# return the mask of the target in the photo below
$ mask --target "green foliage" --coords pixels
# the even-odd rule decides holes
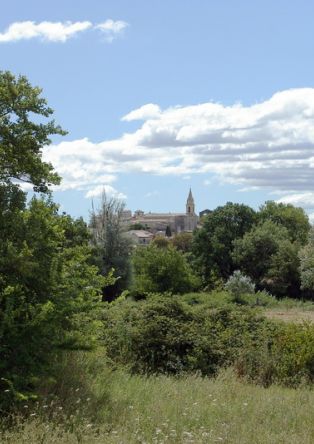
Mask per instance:
[[[314,288],[314,228],[312,228],[309,234],[307,246],[306,244],[299,252],[300,264],[301,284],[303,289],[309,290],[313,292]]]
[[[310,225],[308,217],[302,208],[295,207],[291,204],[277,203],[273,201],[268,201],[260,207],[258,214],[259,221],[264,222],[268,220],[285,227],[288,231],[289,239],[293,242],[297,241],[302,244],[305,244],[307,239],[310,228]]]
[[[235,240],[234,245],[233,258],[235,263],[242,271],[253,279],[258,284],[260,288],[266,288],[276,295],[280,296],[289,295],[297,295],[299,287],[298,256],[298,244],[290,242],[288,231],[284,226],[277,224],[268,219],[267,221],[254,227],[240,239]]]
[[[145,225],[143,224],[138,222],[130,225],[129,224],[128,231],[137,230],[147,230],[149,228],[146,223]]]
[[[146,247],[137,248],[133,255],[134,283],[134,290],[140,293],[155,292],[162,292],[183,293],[195,289],[198,285],[198,280],[193,274],[183,254],[171,246],[160,248],[153,244]]]
[[[195,266],[202,278],[205,285],[212,283],[215,278],[220,278],[227,279],[235,269],[232,258],[233,247],[233,243],[236,239],[240,239],[252,227],[256,220],[256,214],[253,209],[245,205],[228,202],[226,205],[218,207],[205,218],[202,228],[196,231],[193,241],[193,251]]]
[[[210,292],[203,292],[187,293],[181,296],[180,300],[192,306],[201,306],[205,308],[218,308],[233,304],[233,299],[232,295],[228,292],[224,290],[213,290]]]
[[[267,386],[273,383],[291,386],[296,386],[302,383],[313,383],[314,379],[314,325],[309,323],[305,323],[301,325],[291,324],[285,324],[277,325],[271,330],[265,330],[263,337],[259,339],[257,344],[251,345],[244,349],[236,363],[236,368],[240,376],[244,376],[254,382]]]
[[[228,280],[225,285],[225,289],[230,292],[233,296],[235,302],[241,303],[243,295],[248,294],[255,294],[255,285],[249,277],[244,275],[237,269],[233,274]]]
[[[25,195],[15,186],[0,186],[1,208],[0,225],[5,229],[0,231],[0,376],[5,387],[9,385],[8,392],[0,391],[0,408],[5,409],[13,401],[32,393],[38,382],[38,377],[48,372],[61,348],[91,347],[97,338],[98,314],[101,287],[112,282],[112,277],[106,280],[99,275],[97,267],[91,265],[91,250],[88,244],[88,234],[81,221],[72,221],[69,216],[58,216],[57,207],[49,200],[45,201],[32,198],[28,209],[25,205]]]
[[[204,375],[213,376],[221,367],[234,366],[239,376],[247,378],[252,381],[267,386],[274,383],[290,386],[294,386],[304,383],[312,383],[314,378],[314,327],[311,323],[301,325],[274,323],[263,318],[251,308],[235,306],[225,300],[225,304],[213,309],[209,302],[203,299],[197,303],[190,298],[183,298],[189,305],[182,301],[182,297],[176,296],[155,294],[140,302],[121,301],[114,305],[108,306],[104,316],[104,324],[103,339],[108,357],[116,364],[125,366],[134,372],[157,373],[165,373],[200,372]]]
[[[193,240],[193,265],[203,280],[204,288],[214,288],[219,279],[226,281],[237,268],[252,278],[259,288],[264,288],[281,297],[287,295],[291,297],[299,297],[306,294],[300,292],[300,278],[298,253],[301,245],[305,244],[310,227],[308,218],[303,209],[287,204],[268,201],[256,213],[247,206],[229,203],[222,207],[217,208],[204,218],[202,228],[195,233]]]
[[[154,245],[159,248],[168,248],[169,246],[169,242],[168,238],[158,235],[160,236],[156,236],[152,241],[152,245]]]
[[[144,372],[157,372],[176,373],[186,371],[199,371],[207,375],[214,375],[221,366],[231,365],[247,337],[254,341],[265,322],[251,310],[236,310],[230,307],[224,307],[214,310],[207,310],[202,307],[193,309],[180,301],[179,297],[160,295],[152,295],[146,301],[122,303],[108,308],[105,317],[104,342],[108,356],[115,362],[130,367],[131,371]]]
[[[165,233],[166,237],[168,237],[168,238],[172,236],[172,234],[171,229],[169,225],[167,225]]]
[[[13,180],[19,180],[33,184],[35,191],[47,192],[49,184],[58,184],[60,180],[59,176],[54,172],[51,164],[42,161],[42,148],[50,143],[49,136],[56,134],[65,135],[64,131],[52,121],[43,124],[37,119],[41,117],[47,118],[54,112],[48,107],[45,99],[40,96],[41,88],[31,86],[26,77],[22,76],[16,78],[9,72],[0,72],[0,182],[8,184]]]
[[[177,234],[171,239],[171,241],[172,245],[180,251],[184,253],[190,253],[192,249],[192,246],[193,234],[188,232],[182,232]]]

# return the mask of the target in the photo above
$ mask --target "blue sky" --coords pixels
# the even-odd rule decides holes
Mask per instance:
[[[269,198],[303,206],[310,215],[314,212],[314,124],[314,86],[313,29],[314,4],[311,0],[264,2],[220,0],[112,0],[12,1],[3,3],[0,19],[0,51],[1,69],[27,75],[32,84],[41,86],[50,106],[55,109],[55,119],[70,133],[62,139],[55,139],[53,145],[44,151],[44,158],[52,162],[63,177],[63,185],[53,193],[62,209],[73,215],[88,217],[92,197],[96,202],[103,186],[109,193],[125,198],[129,209],[151,211],[184,211],[186,198],[191,185],[198,211],[232,201],[246,203],[256,208]]]

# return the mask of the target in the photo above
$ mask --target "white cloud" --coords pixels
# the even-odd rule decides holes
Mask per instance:
[[[155,104],[147,104],[137,109],[132,111],[126,115],[122,117],[121,121],[147,120],[150,119],[159,118],[161,113],[159,106]]]
[[[94,188],[88,191],[85,195],[86,198],[100,197],[104,192],[109,197],[114,197],[118,199],[122,199],[123,200],[127,198],[128,197],[124,194],[118,191],[113,187],[109,185],[99,185]]]
[[[88,21],[78,22],[73,23],[69,21],[65,22],[52,22],[44,21],[37,24],[33,21],[25,21],[21,22],[16,22],[10,25],[4,33],[0,33],[0,42],[8,42],[35,38],[39,38],[54,42],[64,42],[78,33],[86,30],[92,27],[92,23]]]
[[[300,206],[309,209],[314,209],[314,192],[307,192],[305,193],[293,194],[285,196],[277,200],[277,202],[291,204],[295,206]]]
[[[314,202],[314,88],[302,88],[278,92],[268,100],[251,106],[225,106],[215,103],[207,103],[191,106],[169,108],[161,111],[157,105],[149,104],[132,111],[123,120],[145,119],[138,130],[125,134],[116,140],[109,140],[96,144],[86,139],[62,143],[57,146],[52,146],[45,150],[45,157],[53,163],[67,184],[76,187],[83,179],[85,187],[96,183],[101,175],[106,174],[114,176],[120,173],[142,173],[185,176],[198,173],[214,173],[218,180],[235,184],[244,189],[266,189],[272,192],[280,193],[282,199],[294,199],[295,203],[309,208]]]
[[[104,22],[97,25],[95,28],[100,30],[105,35],[107,42],[111,42],[120,35],[129,24],[124,21],[119,20],[115,21],[111,19],[109,19]]]
[[[106,41],[111,42],[129,25],[123,21],[114,21],[109,19],[106,21],[98,25],[94,25],[89,21],[73,22],[69,21],[63,22],[53,22],[45,21],[37,23],[33,21],[13,22],[4,32],[0,33],[0,43],[12,42],[22,40],[28,40],[36,38],[52,42],[65,42],[70,38],[81,32],[91,29],[100,29],[106,36]]]

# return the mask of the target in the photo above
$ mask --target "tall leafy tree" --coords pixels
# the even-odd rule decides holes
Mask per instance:
[[[277,224],[285,227],[288,231],[289,237],[292,242],[297,241],[304,245],[307,241],[310,225],[308,217],[303,209],[292,205],[291,204],[279,203],[272,201],[267,201],[260,208],[258,215],[259,222],[263,222],[269,220]]]
[[[218,207],[205,217],[202,228],[196,231],[194,236],[192,249],[195,260],[195,264],[201,275],[205,284],[209,284],[212,281],[213,277],[226,279],[235,269],[232,258],[233,245],[233,241],[243,236],[246,232],[250,230],[256,220],[256,214],[253,209],[245,205],[228,202],[226,205]]]
[[[288,229],[270,220],[268,220],[263,223],[255,226],[240,239],[234,240],[234,248],[233,255],[234,263],[247,275],[251,277],[260,288],[266,288],[278,296],[290,295],[297,296],[300,284],[299,279],[299,261],[298,257],[299,243],[290,241]]]
[[[137,293],[156,292],[162,292],[183,293],[195,289],[199,284],[198,279],[194,276],[190,267],[183,253],[179,251],[171,245],[165,246],[161,248],[157,245],[153,243],[146,247],[138,247],[133,254],[134,282],[134,288]]]
[[[17,180],[33,184],[35,191],[47,192],[50,184],[57,184],[61,181],[57,173],[53,171],[52,165],[42,161],[42,148],[51,143],[49,136],[58,134],[65,135],[64,131],[52,120],[45,123],[45,119],[50,117],[53,111],[47,104],[46,100],[41,95],[41,89],[30,84],[26,77],[22,76],[16,77],[9,72],[0,72],[0,182],[7,184]]]
[[[34,390],[39,377],[49,373],[56,357],[62,348],[90,347],[96,338],[97,318],[102,289],[109,281],[99,275],[97,266],[91,265],[91,248],[88,243],[87,227],[82,237],[82,227],[77,231],[77,222],[72,220],[67,216],[58,216],[57,206],[50,201],[44,201],[33,198],[27,209],[24,193],[15,186],[0,186],[1,208],[0,226],[5,230],[5,236],[0,235],[0,362],[0,408],[5,409],[9,403],[19,399],[24,399],[25,394]],[[72,236],[80,230],[80,235]]]
[[[312,298],[314,294],[314,228],[312,227],[309,234],[308,239],[308,243],[301,249],[299,253],[300,263],[300,267],[301,281],[302,289],[311,291]]]
[[[91,264],[91,249],[87,227],[81,219],[76,221],[66,215],[59,215],[56,206],[50,198],[44,200],[33,198],[27,207],[26,196],[15,182],[27,182],[32,184],[35,191],[48,193],[50,184],[58,184],[60,179],[51,165],[42,161],[42,148],[50,142],[49,135],[66,133],[52,121],[44,122],[52,113],[38,87],[32,87],[24,76],[16,78],[8,72],[0,72],[0,357],[0,413],[18,399],[24,400],[33,392],[40,377],[49,373],[61,348],[90,347],[97,337],[98,311],[102,288],[113,283],[112,276],[102,278],[97,267]]]

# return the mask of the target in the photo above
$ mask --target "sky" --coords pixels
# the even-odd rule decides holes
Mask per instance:
[[[248,204],[256,209],[269,199],[303,207],[314,221],[314,29],[313,25],[314,3],[310,0],[289,1],[267,0],[256,2],[241,0],[53,0],[11,0],[1,3],[0,28],[0,69],[27,76],[31,84],[40,86],[49,105],[55,110],[54,118],[68,133],[65,137],[54,137],[52,145],[43,149],[43,159],[52,163],[63,179],[61,185],[54,189],[54,200],[60,204],[60,209],[74,216],[88,218],[93,202],[96,207],[104,188],[107,195],[123,199],[129,209],[157,212],[184,212],[190,186],[194,195],[197,211],[212,209],[229,201]]]

